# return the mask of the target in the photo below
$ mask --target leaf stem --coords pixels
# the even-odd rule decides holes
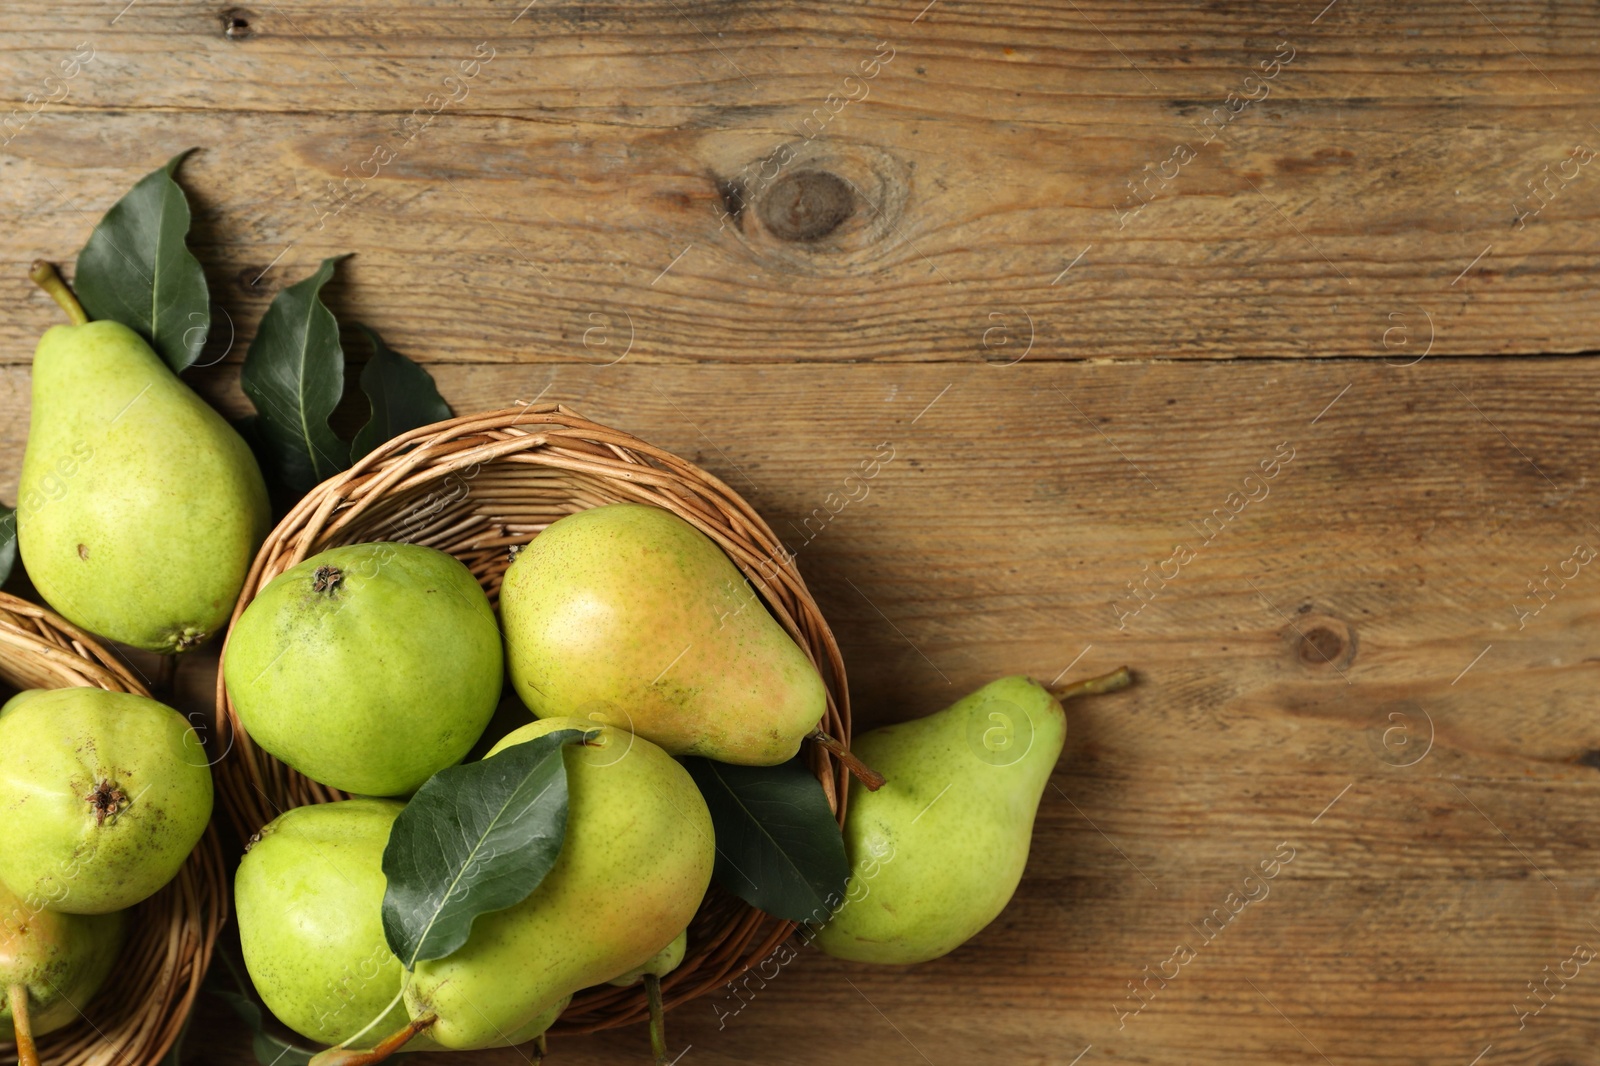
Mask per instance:
[[[428,1015],[411,1021],[408,1025],[387,1037],[368,1051],[340,1048],[331,1048],[319,1053],[311,1059],[311,1066],[373,1066],[386,1060],[399,1051],[414,1038],[432,1026],[437,1019],[435,1015]]]
[[[647,973],[642,976],[646,992],[649,1011],[649,1033],[655,1066],[667,1066],[667,1051],[664,1026],[664,1012],[659,975]]]
[[[33,1039],[28,1008],[28,991],[24,984],[12,984],[7,989],[9,1005],[11,1011],[18,1066],[41,1066]]]
[[[1131,684],[1132,676],[1127,666],[1122,666],[1109,673],[1058,687],[1047,688],[1056,699],[1063,701],[1083,695],[1097,695],[1116,691],[1127,687]]]
[[[885,784],[885,778],[879,773],[873,770],[852,753],[847,746],[818,727],[808,738],[819,744],[839,759],[857,780],[870,791],[876,791]]]
[[[49,295],[67,314],[74,325],[84,325],[90,321],[82,306],[72,291],[61,277],[53,264],[43,260],[35,260],[30,269],[29,278]]]

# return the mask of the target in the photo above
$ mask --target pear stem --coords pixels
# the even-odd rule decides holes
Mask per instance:
[[[649,1033],[655,1066],[667,1066],[667,1051],[664,1026],[664,1009],[661,992],[659,976],[648,973],[642,976],[646,992],[649,1011]]]
[[[1064,701],[1079,696],[1104,694],[1128,687],[1133,679],[1127,666],[1123,666],[1109,673],[1063,686],[1047,689],[1057,700]]]
[[[32,1034],[28,1010],[28,992],[26,986],[21,984],[12,984],[7,989],[9,1005],[11,1010],[18,1066],[41,1066]]]
[[[428,1015],[414,1020],[367,1051],[339,1048],[331,1048],[319,1053],[311,1059],[311,1066],[373,1066],[386,1060],[399,1051],[415,1037],[432,1026],[437,1019],[435,1015]]]
[[[885,777],[870,768],[849,750],[847,746],[818,727],[807,737],[819,744],[839,759],[855,778],[870,791],[876,791],[885,784]]]
[[[31,267],[29,278],[47,293],[67,314],[74,325],[86,325],[90,320],[79,301],[61,277],[53,264],[43,260],[35,260]]]

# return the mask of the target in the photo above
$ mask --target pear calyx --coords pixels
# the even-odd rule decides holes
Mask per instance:
[[[109,819],[114,821],[117,814],[130,804],[129,796],[114,782],[109,780],[100,780],[91,792],[84,797],[94,811],[97,826],[102,826]]]
[[[193,649],[204,643],[210,636],[209,631],[190,627],[185,627],[174,634],[170,641],[175,653],[182,653]]]
[[[317,567],[313,574],[312,591],[318,593],[325,593],[331,596],[335,594],[343,583],[344,572],[337,567],[325,565]]]

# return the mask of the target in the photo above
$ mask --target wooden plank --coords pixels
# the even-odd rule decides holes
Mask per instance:
[[[1593,347],[1600,325],[1593,275],[1600,196],[1586,161],[1593,150],[1599,16],[1590,5],[1512,3],[1489,9],[1439,0],[1397,8],[1239,3],[1194,10],[1071,0],[1000,6],[945,0],[917,18],[916,5],[853,4],[796,18],[786,6],[650,2],[615,10],[568,4],[260,5],[231,40],[216,9],[144,0],[113,20],[99,3],[70,0],[41,17],[27,4],[0,11],[0,62],[17,94],[0,200],[12,237],[0,258],[0,298],[28,310],[0,321],[0,359],[22,361],[51,312],[22,279],[31,257],[71,258],[102,211],[139,176],[184,147],[202,146],[184,173],[198,206],[197,240],[220,305],[246,340],[272,292],[331,254],[357,251],[332,295],[343,311],[384,328],[398,347],[428,361],[596,361],[599,330],[631,337],[633,361],[989,361],[1103,358],[1409,357],[1430,342],[1436,354],[1571,352]],[[58,80],[80,43],[95,51],[71,79]],[[25,92],[58,98],[30,117]]]
[[[1100,671],[1128,661],[1140,675],[1133,691],[1072,706],[1069,745],[1041,808],[1027,877],[1003,918],[954,956],[906,972],[845,965],[808,951],[739,1006],[731,997],[696,1002],[672,1014],[673,1046],[698,1062],[1068,1063],[1093,1061],[1235,1063],[1331,1060],[1341,1064],[1466,1063],[1492,1042],[1492,1061],[1578,1061],[1600,1032],[1600,988],[1586,969],[1519,1031],[1515,1007],[1580,944],[1600,947],[1592,922],[1600,869],[1589,841],[1600,810],[1592,708],[1600,587],[1584,569],[1519,629],[1527,585],[1600,538],[1586,488],[1599,454],[1600,369],[1589,359],[1473,360],[1429,358],[1408,369],[1355,360],[1304,363],[791,366],[435,366],[443,390],[460,411],[543,394],[698,460],[741,490],[785,536],[842,641],[861,726],[926,714],[996,675]],[[1295,851],[1265,895],[1206,942],[1194,928],[1232,892],[1257,893],[1242,878],[1283,843]],[[641,1060],[642,1032],[558,1042],[556,1061],[581,1065]],[[0,369],[3,484],[14,480],[26,370]],[[862,498],[822,521],[814,512],[882,441],[895,449]],[[1181,943],[1196,954],[1134,1017],[1127,986],[1168,961]],[[1127,582],[1161,570],[1179,544],[1194,554],[1133,618]],[[209,1008],[200,1032],[244,1063],[248,1055],[229,1016]]]

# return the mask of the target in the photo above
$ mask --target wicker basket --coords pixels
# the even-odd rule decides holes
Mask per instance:
[[[525,544],[555,520],[573,512],[612,502],[635,501],[669,509],[714,539],[760,591],[772,613],[817,664],[829,691],[825,731],[848,744],[850,719],[844,668],[836,642],[788,555],[774,534],[746,502],[714,476],[635,437],[587,420],[559,404],[532,405],[446,421],[400,435],[308,494],[267,538],[248,576],[233,618],[280,572],[331,546],[385,540],[418,543],[445,551],[465,562],[495,602],[514,546]],[[668,1009],[716,988],[772,951],[794,929],[713,888],[691,928],[689,955],[661,984]],[[254,746],[235,714],[218,671],[218,728],[231,733],[230,755],[217,767],[224,803],[245,838],[290,807],[344,798],[343,794],[307,779]],[[582,991],[551,1030],[554,1035],[590,1032],[638,1022],[648,1015],[643,989],[605,987]],[[808,743],[806,753],[842,825],[848,771],[823,749]]]
[[[210,827],[172,883],[135,908],[128,923],[129,937],[113,974],[78,1022],[37,1039],[40,1060],[52,1066],[153,1066],[164,1057],[181,1032],[198,993],[227,912],[228,893],[216,830]],[[0,677],[19,689],[95,686],[111,691],[150,695],[144,685],[92,637],[46,609],[0,592]],[[16,1062],[14,1044],[0,1042],[0,1063]]]

